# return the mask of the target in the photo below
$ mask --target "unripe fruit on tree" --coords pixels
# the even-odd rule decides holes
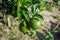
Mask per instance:
[[[37,29],[41,27],[41,25],[40,21],[34,18],[31,18],[30,20],[30,24],[33,29]]]

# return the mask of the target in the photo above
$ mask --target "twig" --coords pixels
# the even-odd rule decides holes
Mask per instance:
[[[11,24],[10,17],[8,15],[7,21],[8,19],[8,25],[10,28]]]
[[[58,26],[60,23],[60,21],[53,30],[54,32],[56,28],[57,29],[59,26]]]

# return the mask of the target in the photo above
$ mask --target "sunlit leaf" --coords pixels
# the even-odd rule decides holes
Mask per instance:
[[[57,4],[60,5],[60,0],[58,0]]]
[[[20,8],[19,10],[18,8],[17,13],[18,20],[21,20],[22,18],[22,13]]]
[[[2,4],[2,0],[0,0],[0,4]]]
[[[24,16],[26,20],[29,20],[29,16],[27,12],[23,10],[24,11],[22,11]]]

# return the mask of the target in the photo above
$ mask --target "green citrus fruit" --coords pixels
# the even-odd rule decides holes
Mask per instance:
[[[38,20],[34,18],[31,18],[30,20],[30,24],[33,29],[37,29],[41,27],[41,22]]]

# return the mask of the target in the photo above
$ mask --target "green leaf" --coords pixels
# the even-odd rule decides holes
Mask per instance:
[[[31,36],[36,36],[36,30],[32,30],[31,32]]]
[[[37,13],[36,10],[38,6],[38,4],[34,4],[33,6],[32,4],[32,13],[35,14]]]
[[[17,14],[18,20],[21,20],[22,18],[22,14],[21,9],[17,9]]]
[[[60,20],[60,16],[56,15],[51,16],[55,19],[56,19]]]
[[[23,5],[22,4],[19,0],[17,3],[17,8],[19,8]]]
[[[23,26],[21,26],[20,30],[24,33],[28,33],[28,31],[29,31],[27,27]]]
[[[40,38],[40,40],[45,40],[45,38]]]
[[[54,40],[54,37],[52,33],[48,31],[46,33],[46,39],[52,40],[50,39]]]
[[[45,4],[42,0],[40,3],[40,11],[44,11],[45,7]]]
[[[39,3],[44,0],[31,0],[33,4]]]
[[[57,4],[60,5],[60,0],[58,0]]]
[[[29,20],[29,13],[28,15],[27,11],[24,10],[22,11],[24,16],[27,21]]]
[[[45,7],[43,6],[41,6],[40,9],[41,12],[44,11]]]
[[[17,13],[18,20],[20,20],[22,18],[22,14],[21,13]]]
[[[42,23],[43,17],[41,15],[37,14],[36,13],[33,17],[41,21]]]
[[[52,11],[52,6],[48,3],[45,5],[46,9],[46,10],[51,11]]]
[[[33,4],[29,1],[28,1],[24,3],[24,6],[28,7],[32,5]]]
[[[0,32],[3,28],[0,24]]]
[[[27,25],[26,26],[26,21],[25,20],[19,25],[24,26],[26,27]]]
[[[0,4],[2,4],[2,0],[0,0]]]

